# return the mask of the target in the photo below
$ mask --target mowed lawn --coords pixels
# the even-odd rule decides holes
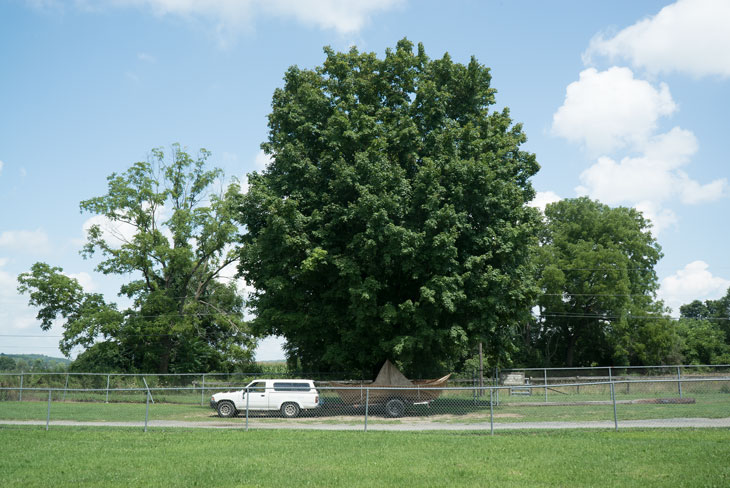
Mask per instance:
[[[496,435],[461,432],[387,432],[257,431],[190,429],[155,429],[145,433],[139,429],[55,427],[49,431],[37,427],[0,426],[0,445],[4,446],[0,462],[1,486],[200,486],[217,487],[240,486],[679,486],[730,486],[730,429],[665,429],[614,431],[556,431],[500,433]]]

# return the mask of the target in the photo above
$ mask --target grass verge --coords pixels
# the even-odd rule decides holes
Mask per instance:
[[[262,486],[453,486],[728,486],[730,482],[730,429],[667,430],[511,432],[493,436],[460,432],[408,432],[234,431],[170,429],[155,429],[147,433],[131,429],[55,428],[47,432],[40,428],[2,426],[0,430],[0,443],[5,447],[0,466],[4,486]]]

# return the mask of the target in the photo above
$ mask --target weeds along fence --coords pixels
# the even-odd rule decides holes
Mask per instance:
[[[493,378],[502,378],[513,373],[523,373],[533,382],[544,382],[546,377],[552,383],[587,380],[635,379],[668,377],[672,376],[701,378],[726,375],[730,374],[730,365],[659,365],[655,366],[608,366],[545,368],[496,368],[492,371],[484,372]]]
[[[362,379],[342,380],[344,373],[261,372],[154,374],[48,372],[22,372],[0,373],[0,388],[12,388],[8,390],[0,389],[0,400],[40,400],[38,391],[61,391],[61,401],[102,402],[137,402],[134,392],[149,387],[157,390],[156,403],[206,404],[210,395],[218,391],[241,388],[257,378],[303,378],[314,379],[320,386],[332,381],[360,386],[370,385],[371,381]],[[677,393],[682,396],[682,379],[709,379],[730,376],[730,365],[672,365],[672,366],[553,368],[532,368],[494,369],[453,374],[448,385],[474,390],[479,387],[494,386],[510,386],[512,391],[518,386],[548,386],[543,390],[545,401],[564,394],[564,388],[557,388],[562,385],[573,384],[577,394],[591,392],[590,383],[620,381],[629,395],[633,380],[650,379],[677,379]],[[442,376],[434,373],[433,377]]]
[[[318,402],[310,408],[302,406],[291,419],[284,408],[260,390],[245,396],[243,388],[236,392],[228,409],[218,410],[219,405],[212,405],[210,396],[205,396],[203,407],[199,403],[200,388],[195,386],[163,386],[150,384],[143,376],[141,386],[87,388],[44,386],[24,386],[22,401],[19,386],[0,386],[0,393],[6,401],[0,402],[0,423],[12,421],[51,425],[73,421],[142,427],[179,426],[250,428],[293,428],[359,430],[472,430],[488,431],[520,429],[569,428],[687,427],[730,427],[730,376],[696,377],[667,378],[617,379],[591,381],[518,385],[421,387],[412,388],[333,384],[325,381],[316,382]],[[251,404],[255,396],[258,402],[265,397],[269,404]],[[169,398],[190,400],[186,402],[168,402]]]

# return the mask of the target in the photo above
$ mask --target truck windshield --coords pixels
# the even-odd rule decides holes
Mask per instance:
[[[261,381],[257,382],[253,382],[246,387],[248,391],[253,392],[257,392],[264,393],[266,390],[266,383]]]

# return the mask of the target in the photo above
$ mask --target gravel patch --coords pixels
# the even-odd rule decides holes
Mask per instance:
[[[730,418],[672,418],[670,419],[624,420],[618,423],[619,429],[632,428],[730,428]],[[407,421],[395,424],[368,424],[367,429],[374,431],[491,431],[490,423],[454,423],[410,422]],[[613,421],[584,421],[582,422],[517,422],[511,423],[499,422],[494,424],[494,431],[505,430],[588,429],[612,429],[616,427]],[[360,431],[364,429],[364,424],[311,423],[279,422],[271,423],[249,422],[249,430],[272,429],[347,431]],[[242,430],[246,428],[245,422],[209,422],[154,420],[148,422],[148,428],[192,428],[215,429],[235,429]],[[52,420],[48,426],[115,427],[144,428],[144,422],[86,422],[63,420]],[[0,420],[0,425],[28,425],[45,426],[47,422],[38,420]]]

